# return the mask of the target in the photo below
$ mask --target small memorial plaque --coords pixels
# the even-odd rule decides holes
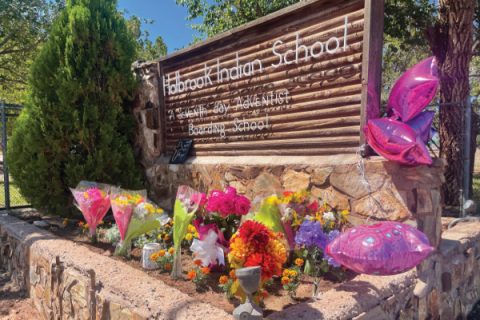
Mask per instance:
[[[182,139],[177,142],[176,148],[170,160],[170,164],[181,164],[185,162],[189,155],[191,148],[193,144],[193,140],[191,139]]]

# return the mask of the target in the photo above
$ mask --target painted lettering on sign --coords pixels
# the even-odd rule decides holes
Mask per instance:
[[[177,94],[202,89],[210,86],[257,75],[263,73],[265,69],[260,59],[256,59],[244,63],[240,63],[239,53],[236,52],[235,66],[229,68],[221,66],[221,62],[218,58],[215,65],[209,66],[204,63],[203,74],[195,78],[189,78],[183,79],[179,71],[175,72],[173,77],[169,74],[163,77],[163,88],[165,96]],[[348,49],[348,16],[344,16],[343,42],[337,36],[332,36],[324,42],[318,40],[309,46],[303,45],[300,32],[296,33],[295,47],[282,52],[280,47],[285,44],[280,38],[274,42],[272,48],[272,53],[278,60],[270,65],[275,69],[283,65],[298,64],[309,61],[311,59],[319,59],[324,55],[332,55]],[[212,80],[214,69],[216,72],[216,77]]]

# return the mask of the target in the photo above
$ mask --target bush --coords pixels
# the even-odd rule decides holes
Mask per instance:
[[[135,41],[127,30],[124,19],[116,10],[116,0],[70,0],[54,22],[49,37],[33,64],[29,81],[31,90],[26,107],[17,121],[9,147],[8,158],[12,175],[25,197],[38,209],[59,215],[66,215],[72,212],[72,198],[68,188],[76,186],[80,180],[89,180],[121,185],[126,188],[141,188],[140,171],[135,163],[130,139],[134,129],[134,120],[124,109],[125,102],[131,99],[135,84],[130,68],[135,55]]]

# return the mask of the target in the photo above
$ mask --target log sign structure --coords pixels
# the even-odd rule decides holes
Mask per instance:
[[[220,59],[216,59],[216,63],[209,65],[205,64],[199,77],[183,79],[179,70],[173,74],[163,75],[163,92],[164,96],[186,93],[244,78],[257,76],[263,74],[266,69],[276,69],[286,65],[297,64],[308,62],[312,59],[321,59],[326,55],[334,55],[348,50],[348,32],[349,24],[348,17],[344,16],[344,22],[343,39],[333,36],[325,41],[316,41],[308,46],[303,44],[301,34],[297,31],[294,45],[286,48],[284,43],[281,39],[275,40],[270,52],[276,59],[269,65],[264,65],[260,59],[256,59],[242,63],[238,52],[236,52],[235,65],[229,68],[223,67]],[[288,109],[290,100],[288,88],[277,91],[268,91],[260,93],[235,97],[233,104],[218,101],[208,104],[203,104],[167,110],[167,119],[171,121],[178,119],[185,120],[208,117],[209,112],[219,116],[225,116],[229,113],[235,113],[250,114],[258,117],[263,112],[264,116],[254,121],[248,121],[245,116],[233,118],[233,124],[232,133],[261,133],[270,129],[273,125],[269,116],[269,110],[277,110]],[[215,136],[220,139],[227,139],[226,123],[212,122],[201,125],[196,125],[192,122],[188,122],[188,136],[193,137],[200,137],[204,135]]]

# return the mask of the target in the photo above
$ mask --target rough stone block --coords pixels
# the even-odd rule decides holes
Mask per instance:
[[[409,211],[402,199],[394,190],[389,190],[383,189],[359,200],[352,201],[352,212],[367,217],[371,217],[382,220],[386,220],[403,221],[407,219],[411,216]]]
[[[293,191],[293,192],[305,190],[309,189],[310,183],[310,177],[307,173],[295,171],[293,170],[287,170],[284,174],[282,178],[283,187],[285,191]]]
[[[312,196],[319,198],[323,200],[327,203],[334,208],[338,210],[350,210],[350,205],[348,197],[335,190],[332,186],[325,189],[318,188],[314,186],[311,191]]]
[[[389,318],[380,305],[379,305],[353,318],[353,320],[364,320],[383,319],[387,319]]]
[[[282,186],[278,177],[268,173],[261,173],[255,180],[252,190],[248,190],[250,198],[254,195],[259,196],[267,196],[278,193],[282,192],[283,190]]]
[[[336,167],[330,176],[330,184],[336,188],[336,189],[352,198],[357,199],[363,198],[369,194],[369,192],[375,192],[381,189],[389,177],[384,173],[373,172],[367,171],[364,176],[356,165],[351,165],[347,166],[340,166]]]
[[[311,175],[311,183],[317,186],[321,186],[327,183],[328,179],[330,175],[333,171],[333,167],[324,167],[322,168],[317,168],[313,169],[313,171]]]

